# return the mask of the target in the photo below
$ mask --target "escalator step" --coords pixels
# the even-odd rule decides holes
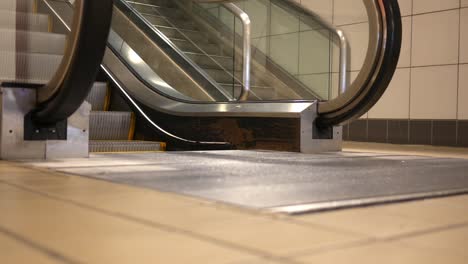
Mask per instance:
[[[89,151],[94,153],[105,152],[109,153],[110,152],[150,152],[165,151],[166,147],[166,144],[162,142],[135,141],[95,141],[93,140],[89,142]]]
[[[5,81],[14,81],[19,82],[40,84],[47,83],[55,73],[62,60],[62,55],[55,55],[32,53],[19,53],[4,51],[0,51],[0,80]],[[16,65],[16,67],[11,67],[12,65]]]
[[[0,28],[0,36],[2,36],[0,39],[0,50],[5,51],[17,52],[32,53],[52,54],[57,55],[64,55],[66,37],[65,35],[43,32],[26,31],[20,30]]]
[[[216,44],[199,42],[197,43],[198,47],[194,45],[189,41],[184,39],[177,39],[171,38],[171,41],[180,49],[185,52],[201,52],[200,49],[204,51],[205,52],[212,54],[218,54],[220,51],[220,49]]]
[[[185,52],[185,54],[189,57],[196,63],[203,68],[211,68],[215,69],[220,67],[216,64],[216,62],[223,66],[225,68],[231,71],[234,67],[234,61],[232,57],[219,55],[209,54],[209,56],[206,55],[201,53],[197,53]]]
[[[135,0],[131,1],[127,1],[127,2],[132,3],[137,3],[153,5],[157,6],[166,7],[174,7],[174,3],[172,1],[174,0]]]
[[[131,137],[131,131],[134,125],[134,118],[132,112],[118,112],[114,111],[110,112],[106,111],[93,111],[90,115],[90,123],[89,136],[90,140],[127,140]]]
[[[106,111],[107,105],[109,104],[108,99],[109,101],[108,94],[108,87],[107,83],[103,82],[95,82],[86,100],[87,101],[92,105],[92,111]]]
[[[19,30],[49,32],[49,16],[44,14],[37,14],[17,12],[8,10],[0,10],[0,28],[15,29]]]

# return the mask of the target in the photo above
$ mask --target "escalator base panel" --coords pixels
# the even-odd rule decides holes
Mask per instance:
[[[349,152],[318,154],[313,155],[296,153],[257,151],[236,151],[212,151],[115,154],[93,154],[90,159],[74,160],[67,167],[67,160],[41,162],[33,165],[57,170],[63,172],[86,176],[146,188],[192,196],[254,209],[295,214],[385,203],[468,193],[468,160],[459,159]]]
[[[130,152],[154,152],[165,151],[166,147],[166,144],[162,142],[156,142],[134,141],[89,141],[89,151],[92,153],[107,153]]]

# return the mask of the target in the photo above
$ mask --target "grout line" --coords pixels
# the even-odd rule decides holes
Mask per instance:
[[[412,81],[413,75],[412,77],[413,67],[413,57],[412,59],[413,53],[413,45],[414,23],[414,19],[411,15],[411,24],[410,29],[411,27],[410,42],[410,50],[409,54],[410,58],[409,66],[410,64],[409,71],[409,89],[408,94],[409,98],[408,103],[408,114],[407,125],[408,123],[407,132],[407,143],[410,144],[411,142],[411,109],[412,89]],[[411,14],[413,14],[414,8],[414,1],[411,1]]]
[[[37,243],[32,241],[21,235],[7,229],[7,228],[0,226],[0,234],[3,234],[8,237],[26,246],[44,254],[45,255],[55,260],[68,264],[77,264],[82,263],[74,260],[70,259],[72,258],[67,257],[60,253],[52,249],[50,249]]]
[[[439,10],[424,12],[414,14],[412,11],[412,15],[413,17],[415,16],[419,16],[431,14],[440,13],[445,12],[452,11],[460,9],[463,9],[459,7],[455,7],[457,8],[452,8]]]
[[[462,222],[454,224],[450,224],[445,226],[430,228],[423,230],[415,231],[389,237],[381,239],[382,242],[386,242],[402,240],[402,239],[409,238],[418,237],[430,234],[443,232],[446,231],[468,227],[468,222],[464,221],[466,222]]]
[[[6,185],[50,199],[58,201],[75,206],[79,208],[90,210],[110,217],[113,217],[130,222],[137,223],[149,227],[176,234],[223,247],[226,248],[254,255],[257,257],[280,261],[283,263],[297,263],[284,257],[272,255],[270,252],[266,252],[259,249],[252,248],[244,245],[240,245],[233,242],[226,241],[215,237],[194,232],[195,231],[181,229],[173,226],[139,218],[122,213],[96,207],[83,203],[64,198],[41,191],[6,181],[0,179],[0,182]],[[269,218],[272,220],[275,218]]]
[[[460,68],[461,56],[461,46],[462,26],[461,22],[462,18],[462,9],[460,8],[459,11],[459,16],[458,47],[458,57],[457,78],[457,84],[456,105],[456,120],[457,120],[455,128],[455,144],[458,145],[459,135],[458,136],[459,125],[459,121],[458,123],[460,113],[459,112],[460,108],[459,110],[460,104],[459,106],[460,98],[459,100],[460,92],[460,72],[461,66]],[[461,8],[461,6],[461,0],[460,1],[459,0]]]
[[[437,233],[445,231],[457,229],[468,226],[468,222],[458,223],[441,227],[429,228],[424,230],[416,231],[388,237],[384,238],[378,238],[374,237],[366,240],[355,242],[351,242],[347,244],[342,247],[335,246],[331,246],[327,248],[309,251],[297,254],[290,257],[299,257],[312,256],[317,255],[322,253],[331,252],[337,250],[349,249],[358,248],[364,246],[368,246],[374,244],[378,244],[398,241],[406,238],[410,238],[423,236],[428,234]]]

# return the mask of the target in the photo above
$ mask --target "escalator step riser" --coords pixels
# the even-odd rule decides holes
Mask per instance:
[[[278,95],[277,92],[274,88],[268,87],[261,87],[251,86],[251,90],[255,95],[251,94],[249,97],[249,100],[271,100],[278,99]],[[233,93],[236,96],[240,95],[241,90],[241,86],[236,84],[233,88],[233,85],[222,85],[225,91],[229,93],[229,94]]]
[[[0,3],[0,10],[8,10],[18,12],[25,12],[29,13],[34,11],[34,0],[1,0]]]
[[[105,107],[106,103],[108,90],[107,83],[97,82],[95,82],[86,100],[87,101],[92,105],[92,111],[106,111]]]
[[[0,80],[7,81],[12,81],[41,84],[47,83],[55,73],[63,57],[59,55],[24,53],[17,53],[0,51]],[[15,64],[15,68],[11,66]]]
[[[132,112],[97,112],[91,112],[90,119],[90,125],[89,136],[90,140],[128,140],[130,131],[132,124]]]
[[[12,11],[4,10],[0,10],[0,28],[13,29],[29,31],[33,31],[48,32],[49,28],[49,16],[41,14],[17,13]]]
[[[218,63],[228,70],[232,70],[234,67],[233,58],[225,57],[218,57],[214,56],[211,58],[205,55],[201,54],[187,54],[192,60],[203,68],[219,68]]]
[[[165,26],[167,27],[171,26],[170,23],[168,23],[166,19],[162,17],[158,16],[144,15],[145,18],[153,25],[161,26]]]
[[[217,46],[213,44],[203,43],[198,43],[198,47],[197,47],[190,42],[189,41],[181,40],[171,40],[178,48],[185,52],[192,52],[197,53],[195,52],[200,52],[200,48],[204,51],[209,54],[218,54],[220,50]]]
[[[134,0],[131,2],[136,2],[144,4],[154,5],[163,7],[167,7],[169,8],[174,7],[174,2],[173,4],[172,0]]]
[[[158,142],[133,142],[111,141],[89,141],[89,151],[94,153],[105,152],[109,153],[110,152],[136,152],[165,151],[165,144]]]
[[[0,50],[5,51],[19,52],[36,53],[62,55],[64,54],[66,36],[64,35],[41,32],[21,31],[14,30],[8,29],[0,29],[0,36],[2,36],[0,39]]]
[[[222,70],[212,69],[205,69],[206,74],[207,73],[215,80],[219,83],[231,83],[234,81],[233,76]]]
[[[183,39],[186,37],[185,36],[193,41],[200,42],[208,43],[207,37],[201,32],[197,31],[195,31],[181,30],[182,33],[180,33],[174,28],[162,27],[158,27],[158,28],[163,34],[169,38],[176,38]]]

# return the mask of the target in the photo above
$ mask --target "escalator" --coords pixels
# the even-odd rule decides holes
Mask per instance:
[[[259,148],[298,151],[302,149],[301,135],[307,121],[312,125],[314,139],[333,139],[339,131],[335,126],[359,117],[368,111],[382,95],[390,81],[397,64],[401,42],[401,23],[397,1],[363,0],[361,4],[367,19],[359,22],[365,26],[368,42],[361,64],[357,63],[343,30],[314,12],[288,0],[251,0],[228,3],[221,1],[202,2],[181,0],[115,0],[111,28],[100,72],[87,98],[93,109],[90,118],[90,151],[95,152],[138,151],[157,151],[165,149],[164,141],[175,149]],[[47,82],[60,66],[62,55],[60,48],[66,42],[64,35],[73,31],[73,23],[82,13],[77,13],[76,3],[55,0],[21,1],[27,13],[39,17],[25,21],[43,21],[40,29],[29,31],[48,32],[46,50],[34,50],[38,54],[48,54],[47,59],[55,58],[55,62],[41,61],[49,70],[40,82],[33,78],[10,78],[14,82],[38,84]],[[57,122],[71,115],[71,109],[59,108],[53,111],[61,115],[52,118],[49,110],[42,109],[35,112],[52,123]],[[67,95],[55,97],[65,105],[71,100],[80,101],[84,97]],[[39,97],[50,98],[50,93],[39,92]],[[92,85],[80,83],[80,87]],[[30,66],[35,70],[41,66]],[[42,46],[34,44],[34,49]]]

